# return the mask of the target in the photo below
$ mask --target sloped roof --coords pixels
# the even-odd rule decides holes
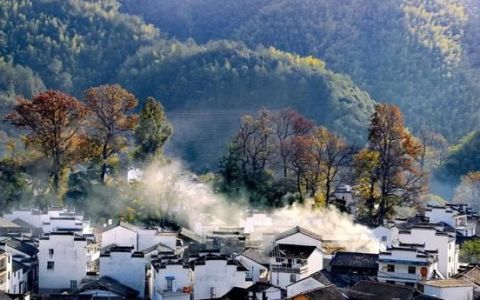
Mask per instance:
[[[378,258],[378,254],[365,253],[355,252],[337,252],[334,256],[330,263],[331,267],[341,267],[364,268],[373,268],[375,269],[379,267],[377,262]]]
[[[96,290],[94,289],[106,290],[129,299],[135,299],[138,294],[136,290],[124,285],[112,278],[107,276],[105,276],[95,280],[88,281],[82,285],[79,289],[75,291],[75,294],[79,294],[82,292],[89,290]]]
[[[37,248],[22,241],[15,239],[9,239],[4,243],[10,247],[18,251],[28,255],[31,256],[33,256],[37,254],[38,253],[38,249]]]
[[[352,299],[365,300],[380,300],[391,299],[408,300],[412,300],[414,293],[414,289],[409,287],[389,284],[372,281],[360,281],[352,287],[347,291],[347,295]]]
[[[180,236],[188,239],[195,242],[200,243],[203,241],[202,237],[198,235],[192,231],[186,228],[182,227],[179,233]]]
[[[480,269],[478,266],[474,266],[474,267],[464,272],[457,274],[454,276],[453,277],[458,279],[462,279],[472,283],[476,285],[480,285]]]
[[[472,283],[470,283],[464,280],[459,279],[449,278],[450,279],[432,280],[431,280],[423,282],[424,285],[428,285],[431,286],[444,288],[457,287],[467,287],[472,286]]]
[[[306,259],[318,248],[314,246],[295,245],[285,244],[278,244],[270,253],[270,257],[274,257],[293,258]]]
[[[333,285],[328,285],[330,286],[323,287],[303,294],[304,297],[310,300],[339,300],[348,299]]]
[[[26,228],[36,228],[35,226],[27,222],[20,218],[15,218],[17,219],[12,220],[12,223],[14,223],[21,227]]]
[[[0,218],[0,228],[20,228],[20,226],[14,223],[3,218]]]
[[[248,248],[242,253],[240,255],[244,256],[257,263],[264,266],[269,266],[270,263],[269,258],[260,251],[257,249],[252,248]]]
[[[319,241],[323,241],[323,238],[319,235],[313,232],[299,226],[296,226],[296,227],[281,233],[275,236],[275,241],[277,241],[279,240],[298,233],[301,233],[310,237],[318,240]]]

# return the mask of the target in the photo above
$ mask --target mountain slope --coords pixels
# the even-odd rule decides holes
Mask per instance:
[[[442,133],[453,140],[478,127],[480,105],[477,100],[480,96],[478,84],[480,55],[476,51],[480,34],[478,1],[470,0],[340,0],[167,0],[163,1],[147,0],[122,0],[123,10],[143,16],[147,21],[158,25],[162,31],[181,39],[192,37],[199,42],[206,42],[211,39],[226,38],[245,42],[251,48],[260,44],[302,55],[313,55],[326,61],[328,67],[333,71],[347,74],[363,89],[369,92],[375,100],[398,103],[406,116],[407,124],[415,129],[425,126]]]
[[[169,112],[181,111],[173,121],[178,127],[172,141],[174,152],[182,147],[181,158],[208,167],[217,162],[226,145],[228,138],[237,125],[241,114],[254,111],[262,106],[274,109],[292,106],[309,117],[347,137],[353,143],[363,143],[365,139],[365,128],[373,109],[374,101],[347,77],[328,70],[324,62],[313,57],[302,57],[270,48],[250,48],[241,43],[220,41],[199,45],[192,41],[182,42],[164,37],[158,29],[145,23],[140,18],[118,12],[118,2],[114,0],[7,0],[0,2],[0,55],[7,58],[12,66],[24,66],[47,88],[61,89],[82,98],[82,90],[90,86],[116,82],[125,86],[142,100],[149,96],[154,96],[164,103]],[[201,116],[206,112],[214,112],[215,118],[206,119],[199,116],[200,124],[185,115],[185,110],[191,115]],[[207,135],[191,134],[195,130],[209,133]],[[14,93],[31,96],[31,92],[19,91]],[[0,87],[7,86],[5,80],[0,77]]]

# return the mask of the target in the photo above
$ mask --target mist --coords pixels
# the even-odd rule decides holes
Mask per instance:
[[[300,226],[321,236],[323,240],[332,242],[348,251],[378,252],[379,246],[371,231],[367,227],[353,223],[351,216],[340,212],[332,207],[320,209],[313,209],[311,200],[307,200],[304,204],[295,204],[291,206],[271,210],[267,212],[258,212],[257,217],[261,217],[261,223],[252,223],[252,209],[249,205],[246,197],[238,199],[229,199],[217,193],[208,185],[199,181],[196,176],[185,169],[179,161],[175,161],[165,166],[153,164],[143,170],[142,192],[147,204],[153,209],[160,210],[163,215],[175,218],[179,224],[183,224],[200,235],[205,235],[219,229],[245,227],[252,238],[265,242],[274,235],[297,226]]]

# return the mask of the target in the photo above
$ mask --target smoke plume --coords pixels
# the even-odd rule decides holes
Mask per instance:
[[[258,237],[263,240],[270,236],[296,226],[300,226],[321,236],[327,241],[331,241],[349,251],[378,252],[379,246],[371,231],[367,227],[353,223],[350,215],[344,214],[333,208],[313,209],[309,200],[304,203],[273,210],[260,216],[262,220],[261,224],[252,224],[251,210],[246,200],[236,200],[228,199],[214,192],[211,187],[198,181],[196,176],[186,171],[179,162],[174,162],[165,166],[151,165],[143,171],[143,192],[148,204],[155,209],[159,209],[166,215],[174,217],[181,223],[185,224],[192,230],[199,234],[206,234],[208,231],[231,227],[245,227],[252,237]]]

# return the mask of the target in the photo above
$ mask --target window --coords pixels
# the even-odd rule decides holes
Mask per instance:
[[[294,274],[290,274],[290,282],[294,283],[295,281],[296,283],[296,275]]]
[[[451,257],[448,258],[449,264],[451,261]]]
[[[9,270],[7,273],[7,279],[10,280],[11,275]]]
[[[72,290],[76,290],[77,288],[77,281],[75,280],[71,280],[70,283],[70,287]]]
[[[417,290],[421,292],[424,292],[424,286],[421,284],[417,284]]]
[[[49,249],[49,255],[52,256],[54,255],[54,249]]]
[[[6,282],[6,275],[4,274],[0,276],[0,284],[2,284]]]
[[[173,291],[173,282],[174,278],[172,277],[168,277],[166,278],[167,282],[166,291],[171,292]]]
[[[282,258],[278,258],[277,256],[276,261],[278,263],[282,263],[283,261],[283,259]]]
[[[406,282],[405,285],[409,287],[414,287],[415,285],[415,283],[410,282]]]
[[[0,260],[0,270],[2,270],[6,268],[6,259],[4,258]]]
[[[395,285],[395,281],[393,281],[387,280],[386,282],[387,284],[391,284]]]
[[[54,269],[54,262],[52,261],[48,261],[47,264],[47,269],[52,270]]]
[[[409,266],[408,269],[408,273],[411,274],[415,274],[416,272],[416,267],[414,266]]]
[[[387,240],[387,236],[382,236],[382,242],[386,242]]]
[[[395,266],[390,264],[388,265],[387,266],[387,271],[390,272],[395,272]]]

